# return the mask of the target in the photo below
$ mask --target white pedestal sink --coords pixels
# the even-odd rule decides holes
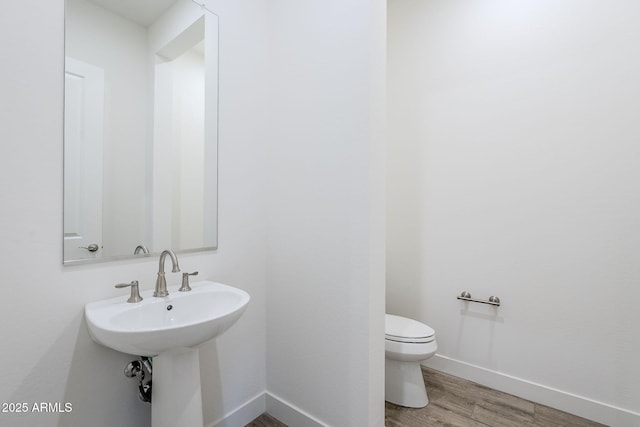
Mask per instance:
[[[85,308],[85,316],[91,337],[98,343],[125,353],[141,356],[153,356],[152,427],[202,427],[203,423],[198,345],[216,337],[233,325],[245,310],[250,298],[246,292],[230,286],[210,281],[192,282],[192,292],[178,292],[178,286],[169,287],[169,296],[160,298],[153,297],[151,290],[142,292],[143,301],[136,303],[126,303],[128,295],[87,304]]]

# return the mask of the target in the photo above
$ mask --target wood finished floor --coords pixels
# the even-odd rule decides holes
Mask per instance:
[[[250,423],[244,427],[288,427],[283,423],[268,414],[264,413]]]
[[[386,427],[450,426],[455,427],[601,427],[604,425],[538,404],[456,377],[422,367],[430,402],[427,407],[419,409],[409,409],[386,402],[385,415]]]
[[[531,402],[472,382],[423,367],[423,374],[427,386],[430,402],[425,408],[417,409],[405,408],[385,401],[385,427],[416,427],[439,426],[462,427],[604,427],[601,424],[542,405]],[[245,427],[287,427],[286,425],[267,414],[263,414]]]

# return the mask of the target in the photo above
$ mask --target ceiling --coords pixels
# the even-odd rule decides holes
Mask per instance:
[[[93,3],[146,27],[153,23],[165,10],[173,4],[177,0],[89,0]]]

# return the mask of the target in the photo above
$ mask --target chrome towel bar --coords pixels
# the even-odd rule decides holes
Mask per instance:
[[[467,301],[480,303],[492,305],[496,306],[500,306],[500,299],[496,296],[490,296],[488,300],[481,300],[473,298],[472,298],[470,293],[466,291],[463,291],[458,297],[457,295],[457,299]]]

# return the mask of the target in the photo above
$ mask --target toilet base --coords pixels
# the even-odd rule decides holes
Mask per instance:
[[[385,365],[385,400],[391,403],[406,407],[419,408],[425,407],[429,402],[423,377],[420,362],[404,362],[387,358]]]

